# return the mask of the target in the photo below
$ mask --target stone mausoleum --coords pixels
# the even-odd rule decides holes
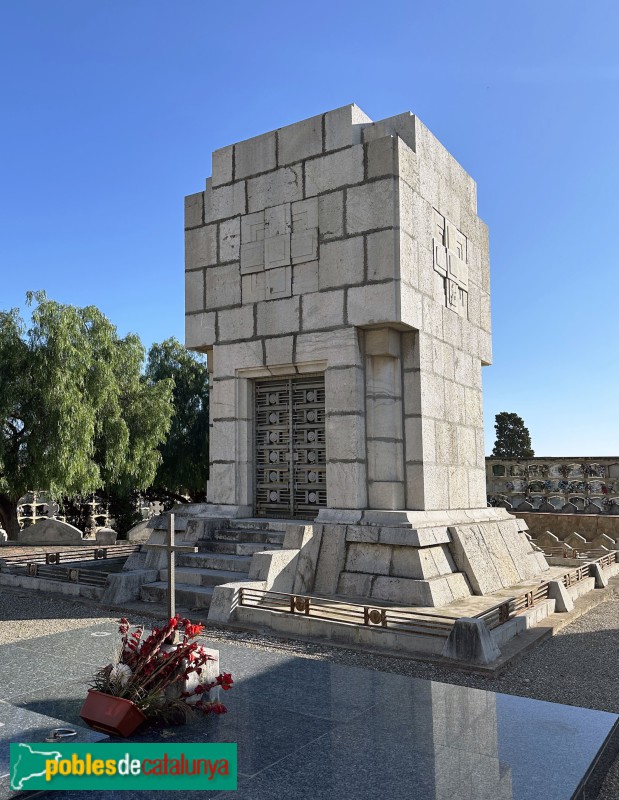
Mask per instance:
[[[254,557],[250,578],[270,576],[262,586],[415,605],[442,605],[473,594],[484,594],[532,577],[549,568],[542,555],[531,548],[520,523],[503,509],[486,507],[481,368],[491,362],[488,231],[477,213],[475,182],[414,114],[407,113],[374,122],[353,104],[215,151],[205,189],[186,197],[186,346],[207,353],[212,380],[209,503],[202,516],[216,520],[280,520],[298,524],[284,542],[284,551],[291,554],[287,569],[259,568]]]

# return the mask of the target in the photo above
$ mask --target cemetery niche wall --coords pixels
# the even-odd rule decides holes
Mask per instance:
[[[619,457],[536,457],[525,460],[498,459],[490,457],[486,459],[486,475],[488,502],[492,505],[502,505],[510,510],[526,512],[605,514],[619,514]]]
[[[375,122],[353,104],[215,151],[205,189],[186,197],[186,346],[207,353],[211,382],[210,477],[206,505],[188,529],[207,539],[216,526],[254,518],[288,521],[294,531],[284,541],[284,550],[304,555],[289,561],[279,587],[418,605],[442,605],[473,594],[484,594],[538,575],[549,567],[526,539],[524,525],[500,508],[487,508],[482,417],[481,367],[491,362],[488,232],[476,211],[476,183],[418,119],[410,112]],[[265,573],[253,561],[250,578]]]

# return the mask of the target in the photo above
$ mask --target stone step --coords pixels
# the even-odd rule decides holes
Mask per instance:
[[[182,584],[176,584],[175,599],[177,606],[191,609],[196,608],[208,608],[211,602],[214,586],[202,586]],[[141,601],[165,604],[167,601],[167,583],[162,581],[152,583],[141,586]]]
[[[271,523],[268,521],[261,521],[257,520],[245,521],[235,520],[234,525],[235,529],[240,530],[269,530]]]
[[[215,531],[213,537],[215,541],[255,543],[283,544],[284,536],[284,531],[257,530],[253,529],[236,529],[221,529]]]
[[[240,555],[217,553],[212,553],[206,550],[198,553],[179,553],[176,557],[177,567],[190,567],[194,569],[207,569],[226,570],[231,572],[248,573],[251,563],[251,555]]]
[[[207,543],[201,543],[199,550],[201,555],[206,555],[210,553],[243,556],[251,556],[256,552],[267,550],[279,549],[282,546],[266,543],[251,543],[228,541],[216,541],[212,540]]]
[[[208,569],[196,569],[185,567],[177,567],[175,571],[176,575],[177,585],[183,584],[195,586],[213,586],[245,579],[243,573],[222,570]],[[168,578],[168,569],[161,569],[159,574],[162,581],[167,584]]]

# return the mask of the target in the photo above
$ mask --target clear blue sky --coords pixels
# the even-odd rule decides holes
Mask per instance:
[[[525,417],[538,455],[619,455],[618,374],[619,222],[619,6],[610,0],[502,3],[496,0],[425,2],[216,2],[205,0],[0,0],[0,149],[0,309],[23,304],[26,290],[43,288],[53,298],[70,304],[97,304],[120,329],[138,333],[146,345],[173,335],[183,339],[183,195],[202,189],[213,149],[353,101],[375,119],[409,110],[417,114],[478,182],[479,212],[490,227],[495,365],[484,370],[487,452],[492,448],[494,414],[505,409]]]

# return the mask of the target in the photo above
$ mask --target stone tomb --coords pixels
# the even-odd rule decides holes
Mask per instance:
[[[215,151],[205,190],[186,197],[186,346],[207,353],[212,385],[210,398],[211,422],[207,520],[264,517],[310,520],[301,534],[293,532],[283,547],[301,554],[295,571],[288,562],[289,591],[313,591],[417,605],[443,605],[474,593],[483,594],[532,578],[549,568],[542,555],[530,546],[521,524],[503,509],[486,509],[481,367],[491,362],[488,230],[476,213],[476,183],[418,119],[410,112],[375,122],[353,104]],[[250,576],[264,580],[264,555]]]

